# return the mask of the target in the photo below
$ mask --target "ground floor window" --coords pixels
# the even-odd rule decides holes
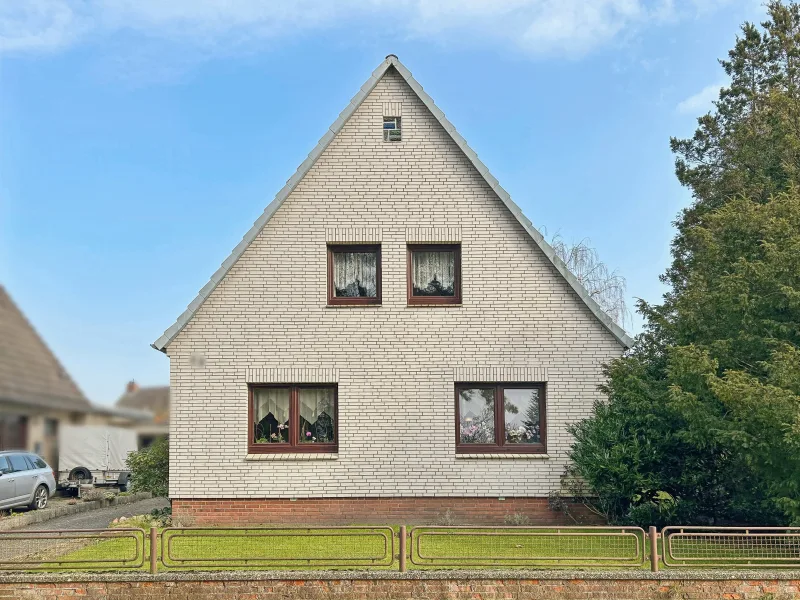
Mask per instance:
[[[301,385],[250,385],[250,418],[249,451],[255,453],[282,452],[337,452],[337,386]]]
[[[477,452],[491,453],[498,452],[521,453],[546,451],[545,402],[545,385],[540,383],[456,383],[456,452],[470,453]]]

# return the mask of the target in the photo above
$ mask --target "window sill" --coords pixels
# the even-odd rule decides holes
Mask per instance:
[[[454,456],[458,459],[482,459],[486,460],[497,459],[514,459],[541,460],[550,458],[549,454],[543,453],[458,453]]]
[[[333,460],[338,460],[338,453],[325,453],[320,452],[316,453],[274,453],[252,454],[247,454],[244,461],[310,461]]]
[[[364,303],[362,304],[326,304],[324,308],[333,309],[339,309],[362,308],[380,308],[383,304],[373,303]]]
[[[413,303],[405,305],[408,308],[428,308],[432,307],[441,308],[455,308],[464,306],[462,303]]]

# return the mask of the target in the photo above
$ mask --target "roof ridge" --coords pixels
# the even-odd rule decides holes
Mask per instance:
[[[590,310],[623,347],[630,348],[633,341],[621,327],[603,310],[542,235],[511,198],[469,145],[408,70],[395,55],[389,54],[383,62],[376,68],[280,191],[276,195],[233,251],[176,321],[150,346],[164,353],[166,347],[188,323],[202,304],[238,260],[282,204],[312,167],[330,143],[390,67],[394,67],[447,132],[494,192],[506,206],[545,255]]]

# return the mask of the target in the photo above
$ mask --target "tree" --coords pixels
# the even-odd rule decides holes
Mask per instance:
[[[617,324],[623,327],[630,321],[630,317],[625,298],[626,290],[626,280],[616,271],[612,271],[602,262],[596,249],[591,247],[589,239],[584,239],[576,243],[568,243],[556,232],[550,243],[556,254],[566,265],[591,296]]]
[[[571,428],[576,440],[572,452],[576,472],[597,492],[594,508],[616,521],[697,522],[800,523],[800,324],[800,192],[796,186],[800,161],[800,95],[797,84],[800,55],[800,7],[771,1],[762,30],[747,23],[723,67],[731,79],[730,87],[722,90],[714,111],[698,119],[698,130],[690,140],[672,140],[678,180],[692,191],[694,202],[676,220],[677,233],[672,245],[673,263],[661,279],[671,286],[661,305],[638,304],[647,324],[629,354],[607,366],[606,403],[598,405],[595,415]]]
[[[151,493],[156,497],[167,497],[169,492],[169,444],[167,438],[159,438],[151,445],[136,452],[130,453],[126,461],[127,466],[131,473],[131,490],[137,492],[142,491]]]

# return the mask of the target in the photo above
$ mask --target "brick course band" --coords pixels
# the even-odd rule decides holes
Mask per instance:
[[[569,503],[569,516],[559,511],[550,510],[548,498],[476,498],[454,497],[399,497],[395,498],[362,498],[240,499],[174,499],[172,503],[173,515],[188,518],[198,524],[293,524],[297,525],[400,524],[437,524],[448,510],[456,525],[503,525],[507,515],[522,514],[528,517],[531,525],[573,525],[579,523],[600,523],[583,505]]]
[[[723,598],[746,600],[769,598],[800,598],[800,580],[707,580],[699,578],[676,581],[667,579],[593,579],[588,574],[586,579],[377,579],[202,581],[117,581],[38,583],[0,583],[0,598],[47,600],[76,596],[88,599],[137,600],[213,598],[217,600],[240,600],[256,598],[263,600],[321,600],[332,598],[339,600],[391,600],[397,598],[412,598],[422,600],[560,600],[595,600],[603,598],[622,598],[629,600],[680,598],[690,600],[707,600]]]

